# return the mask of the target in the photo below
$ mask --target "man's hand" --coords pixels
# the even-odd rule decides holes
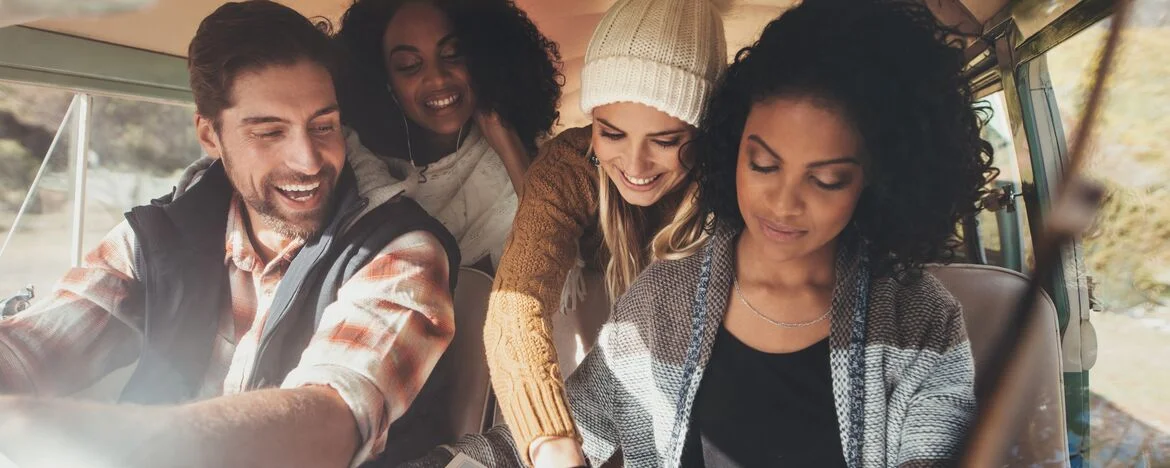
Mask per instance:
[[[506,169],[518,196],[522,195],[524,177],[530,162],[531,158],[515,130],[506,124],[496,112],[480,110],[476,112],[475,117],[477,125],[487,141],[500,157]]]

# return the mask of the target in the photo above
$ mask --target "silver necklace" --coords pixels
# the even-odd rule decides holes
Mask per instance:
[[[772,319],[763,314],[749,303],[743,294],[737,278],[733,282],[735,291],[742,304],[744,305],[758,317],[763,320],[775,326],[783,328],[805,328],[816,324],[828,318],[831,312],[831,308],[819,317],[810,321],[802,322],[783,322]]]

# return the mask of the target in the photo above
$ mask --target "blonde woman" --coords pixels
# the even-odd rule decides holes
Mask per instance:
[[[582,464],[578,434],[568,406],[550,332],[550,315],[571,308],[582,286],[579,271],[585,264],[604,269],[609,297],[620,296],[651,260],[650,240],[675,215],[683,199],[694,194],[683,150],[692,138],[709,92],[726,66],[726,48],[721,15],[725,6],[702,0],[621,0],[611,7],[598,26],[589,45],[582,74],[581,107],[594,120],[591,126],[569,129],[544,145],[529,170],[513,229],[498,268],[485,329],[485,342],[494,390],[525,462],[543,467]]]

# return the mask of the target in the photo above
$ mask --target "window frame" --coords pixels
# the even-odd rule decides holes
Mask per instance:
[[[78,266],[83,255],[86,188],[88,171],[85,157],[89,150],[88,140],[90,119],[90,106],[95,95],[172,105],[191,106],[194,102],[189,86],[186,58],[174,56],[22,26],[0,27],[0,43],[7,45],[0,49],[0,82],[61,89],[75,94],[66,115],[71,120],[62,122],[61,127],[69,126],[77,137],[69,150],[72,200],[70,253],[72,266]],[[37,188],[34,180],[30,193]]]
[[[1021,195],[1028,212],[1027,220],[1035,252],[1045,217],[1050,207],[1069,156],[1063,125],[1047,68],[1046,53],[1083,30],[1111,16],[1115,8],[1112,0],[1084,0],[1043,17],[1025,17],[1019,2],[1003,12],[985,39],[993,41],[1000,86],[1005,92],[1005,103],[1024,188]],[[1090,458],[1089,371],[1096,356],[1096,337],[1090,318],[1089,288],[1083,247],[1079,239],[1062,252],[1062,262],[1045,282],[1045,288],[1057,306],[1062,343],[1065,409],[1071,462],[1078,467]],[[1044,25],[1026,38],[1016,22]]]
[[[189,85],[186,58],[179,57],[22,26],[0,27],[0,43],[5,44],[0,50],[0,80],[66,89],[74,92],[184,105],[193,104],[193,98]]]

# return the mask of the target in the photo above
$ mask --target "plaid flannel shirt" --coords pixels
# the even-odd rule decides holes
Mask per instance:
[[[338,392],[354,414],[362,439],[351,465],[356,466],[382,453],[389,425],[406,411],[454,335],[454,312],[448,286],[449,270],[446,253],[436,237],[418,230],[395,239],[339,289],[337,302],[328,306],[297,366],[290,372],[280,387],[292,388],[308,385],[326,385]],[[128,323],[141,322],[144,312],[126,302],[141,288],[134,269],[134,232],[125,221],[110,232],[95,249],[88,253],[80,267],[72,268],[57,285],[53,294],[19,315],[0,321],[0,393],[67,395],[85,388],[110,372],[133,362],[139,353],[139,339]],[[209,366],[199,396],[205,398],[242,392],[255,362],[260,337],[278,284],[304,242],[289,238],[277,256],[266,263],[257,254],[248,236],[241,202],[237,194],[229,210],[225,244],[225,264],[230,282],[231,308],[222,312]]]

